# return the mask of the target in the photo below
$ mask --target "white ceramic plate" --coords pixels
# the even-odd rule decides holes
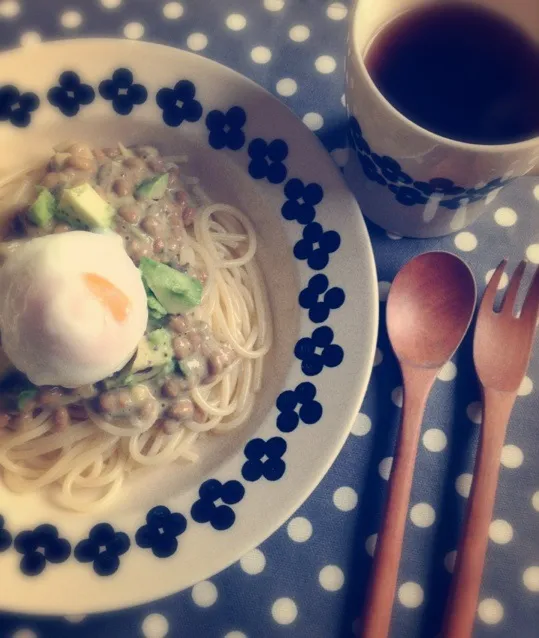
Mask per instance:
[[[227,567],[281,526],[321,480],[343,444],[365,393],[374,355],[378,315],[375,268],[369,238],[357,204],[346,187],[338,170],[313,134],[278,100],[244,77],[210,60],[165,46],[119,40],[82,40],[57,42],[2,54],[0,63],[0,174],[24,167],[49,154],[52,145],[67,139],[83,139],[97,145],[153,143],[166,152],[188,152],[191,171],[214,199],[237,205],[251,216],[260,240],[259,257],[269,290],[276,341],[266,366],[264,387],[253,416],[243,430],[215,438],[201,452],[201,461],[193,466],[166,468],[126,483],[120,500],[108,509],[92,515],[70,513],[53,506],[42,494],[14,495],[0,484],[0,609],[51,614],[78,614],[126,607],[171,594],[204,579]],[[224,115],[206,119],[210,111],[221,111]],[[259,440],[245,452],[247,442]]]

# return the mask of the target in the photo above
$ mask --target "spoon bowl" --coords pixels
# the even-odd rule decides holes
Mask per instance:
[[[387,303],[387,327],[392,346],[399,361],[415,366],[429,368],[439,368],[450,358],[457,348],[471,321],[476,299],[476,288],[473,276],[468,266],[458,256],[442,251],[425,253],[407,263],[396,276],[391,287]]]

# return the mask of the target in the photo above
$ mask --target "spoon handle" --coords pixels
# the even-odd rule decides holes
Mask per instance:
[[[438,370],[415,368],[402,364],[403,384],[404,391],[402,416],[388,488],[388,492],[382,524],[377,540],[376,549],[365,606],[362,638],[386,638],[389,632],[391,616],[406,523],[416,455],[422,420],[427,398]]]
[[[486,389],[483,392],[484,413],[472,485],[462,539],[457,552],[457,558],[448,601],[445,612],[442,636],[446,638],[470,638],[472,634],[488,542],[488,536],[495,499],[501,455],[507,425],[516,396],[515,394]]]

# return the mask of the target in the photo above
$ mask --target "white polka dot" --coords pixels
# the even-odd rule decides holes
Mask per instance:
[[[466,231],[457,234],[454,239],[454,243],[457,248],[462,251],[468,252],[474,250],[477,246],[477,238],[473,233]]]
[[[398,234],[388,231],[387,230],[386,234],[389,239],[394,240],[401,240],[402,238],[402,236]]]
[[[30,629],[24,628],[16,631],[11,635],[11,638],[37,638],[37,634],[32,630]]]
[[[521,449],[515,445],[510,444],[503,446],[501,457],[501,463],[507,468],[513,469],[519,467],[523,462],[524,457]]]
[[[105,8],[108,9],[115,9],[119,7],[122,3],[123,0],[100,0],[101,5]]]
[[[24,47],[31,46],[38,44],[42,41],[42,37],[38,32],[32,31],[28,31],[21,34],[20,39],[20,45]]]
[[[533,494],[532,499],[532,505],[535,510],[539,512],[539,491],[537,491]]]
[[[279,598],[274,602],[271,610],[273,619],[279,624],[286,625],[293,623],[297,616],[298,610],[295,602],[289,598]]]
[[[382,301],[386,301],[388,296],[391,285],[391,283],[387,281],[379,281],[378,284],[379,300]]]
[[[244,29],[247,23],[246,17],[241,14],[230,14],[226,19],[226,26],[230,29],[234,31],[240,31]]]
[[[304,123],[307,127],[313,131],[319,130],[323,126],[324,122],[323,118],[319,113],[313,112],[309,112],[304,115],[302,119]]]
[[[310,31],[308,27],[304,25],[295,25],[290,29],[289,34],[290,39],[298,43],[306,41],[310,35]]]
[[[324,590],[333,592],[341,589],[344,583],[344,575],[342,570],[337,565],[327,565],[319,572],[319,583]]]
[[[507,285],[509,281],[509,277],[508,277],[507,273],[503,272],[498,285],[497,289],[500,290],[504,289]],[[485,277],[485,281],[488,285],[495,271],[495,269],[491,269],[486,273]]]
[[[341,103],[343,107],[346,107],[346,95],[344,94],[342,94],[341,99]]]
[[[378,348],[376,348],[373,364],[374,367],[376,367],[382,363],[384,356],[382,351]]]
[[[372,534],[366,539],[365,546],[366,551],[368,555],[372,557],[374,556],[377,540],[377,534]]]
[[[137,22],[131,22],[126,24],[123,30],[124,36],[129,39],[133,39],[134,40],[139,39],[143,36],[144,32],[144,27],[141,23]]]
[[[67,615],[69,616],[65,616],[66,621],[75,624],[81,623],[86,617],[85,615]]]
[[[489,536],[492,541],[498,544],[506,544],[510,542],[513,537],[513,529],[511,525],[507,521],[500,519],[491,521],[489,528]]]
[[[283,96],[288,97],[294,95],[296,92],[298,87],[296,81],[291,78],[283,78],[277,82],[276,87],[277,93]]]
[[[216,601],[218,597],[218,592],[216,587],[211,581],[203,581],[196,584],[192,589],[192,598],[197,606],[206,608],[212,606]]]
[[[516,223],[517,219],[517,214],[512,208],[506,207],[500,207],[494,214],[494,218],[497,224],[504,227],[508,227],[512,226]]]
[[[435,519],[435,512],[431,505],[427,503],[418,503],[411,508],[410,514],[410,518],[414,525],[418,527],[425,528],[430,526],[434,523]]]
[[[438,378],[439,380],[448,382],[453,380],[456,376],[457,370],[456,365],[451,361],[447,361],[444,365],[438,374]]]
[[[526,256],[529,261],[534,264],[539,264],[539,244],[532,244],[527,248],[526,252]]]
[[[503,619],[504,611],[502,605],[496,599],[488,598],[490,599],[485,599],[479,603],[478,610],[478,615],[481,621],[487,624],[492,625],[499,623]]]
[[[424,434],[422,439],[424,447],[428,450],[432,452],[441,452],[447,445],[447,438],[445,434],[441,429],[436,428],[432,428],[427,430]]]
[[[466,412],[467,416],[472,422],[476,424],[480,424],[482,419],[482,407],[480,402],[476,401],[471,403],[467,406]]]
[[[0,16],[8,18],[13,18],[17,16],[20,12],[20,5],[18,1],[12,0],[5,0],[2,2],[0,2]]]
[[[342,20],[346,17],[348,12],[347,8],[343,3],[339,2],[332,2],[328,7],[326,13],[329,18],[333,20]]]
[[[334,160],[337,165],[342,168],[347,164],[349,155],[349,148],[338,148],[333,150],[330,154]]]
[[[317,71],[323,74],[328,74],[333,72],[336,68],[336,60],[332,57],[328,55],[323,55],[318,57],[315,61],[315,67]]]
[[[200,51],[206,48],[208,44],[208,39],[206,35],[202,33],[197,32],[189,35],[186,41],[187,47],[193,51]]]
[[[531,566],[524,571],[523,576],[523,582],[526,588],[533,592],[539,592],[539,566]]]
[[[262,46],[257,46],[252,49],[251,54],[251,58],[255,63],[260,64],[264,64],[270,61],[272,55],[270,49],[266,47]]]
[[[534,196],[538,201],[539,199],[539,185],[536,185],[534,188],[533,192]]]
[[[358,496],[356,492],[352,487],[344,486],[339,488],[334,492],[333,497],[333,503],[339,510],[344,511],[349,511],[355,508],[357,504],[358,500]]]
[[[457,493],[464,498],[468,498],[471,488],[473,477],[472,473],[463,473],[457,477],[455,485]]]
[[[390,475],[393,461],[393,457],[386,457],[379,462],[378,469],[379,475],[385,480],[389,480]]]
[[[526,376],[525,376],[522,381],[519,387],[518,391],[518,395],[521,396],[528,396],[533,390],[533,382],[530,377]]]
[[[392,401],[397,407],[402,408],[403,402],[403,390],[402,386],[397,386],[399,387],[394,388],[392,392],[391,393],[391,399]]]
[[[305,542],[311,538],[313,529],[312,525],[308,519],[304,517],[295,517],[287,524],[287,532],[291,540],[300,543]]]
[[[356,418],[352,426],[351,433],[357,436],[363,436],[367,434],[371,429],[372,425],[370,417],[364,413],[359,413]]]
[[[233,630],[233,631],[227,633],[224,637],[225,638],[247,638],[246,634],[242,632],[237,630]]]
[[[165,18],[173,20],[178,19],[182,16],[184,12],[184,8],[180,2],[167,2],[163,7],[163,14]]]
[[[164,638],[167,636],[169,628],[169,624],[166,618],[162,614],[152,613],[145,618],[142,624],[142,632],[145,638]]]
[[[449,573],[453,573],[456,561],[457,553],[456,549],[446,554],[446,555],[444,559],[444,565],[446,569]]]
[[[420,606],[424,599],[424,593],[422,588],[419,584],[412,582],[406,582],[399,587],[398,596],[400,603],[407,608],[416,608]]]
[[[82,16],[80,12],[72,10],[70,10],[63,13],[60,17],[60,21],[63,27],[71,29],[76,28],[82,23]]]
[[[258,549],[253,549],[242,557],[240,560],[241,567],[244,572],[250,575],[257,575],[261,573],[264,569],[266,564],[266,560],[264,555],[262,551]]]
[[[285,0],[264,0],[264,7],[269,11],[276,12],[282,10],[285,4]]]

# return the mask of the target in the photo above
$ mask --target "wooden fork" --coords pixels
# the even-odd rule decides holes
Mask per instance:
[[[497,288],[506,266],[505,259],[497,267],[485,291],[478,314],[474,336],[474,363],[482,387],[483,413],[479,445],[463,534],[459,548],[442,631],[443,638],[471,638],[488,541],[488,533],[494,505],[502,449],[507,426],[519,387],[525,375],[529,363],[539,312],[539,269],[537,269],[519,315],[515,316],[515,302],[526,265],[525,261],[521,262],[513,274],[499,312],[493,311]]]

